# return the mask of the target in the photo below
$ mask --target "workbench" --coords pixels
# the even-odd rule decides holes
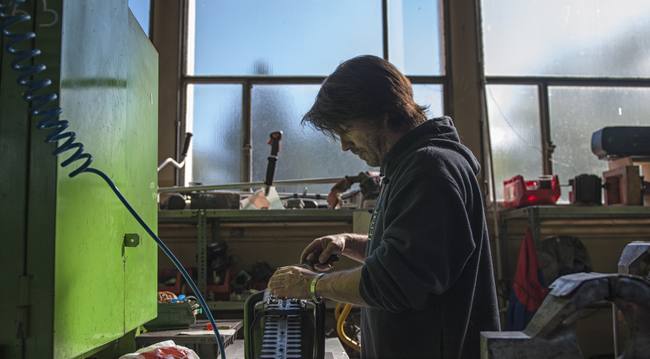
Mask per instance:
[[[207,320],[201,320],[187,328],[146,332],[136,337],[136,343],[138,348],[146,347],[167,340],[173,340],[175,344],[189,348],[193,350],[202,358],[214,358],[219,352],[214,333],[210,330],[206,330]],[[237,335],[243,326],[242,320],[218,320],[217,323],[220,334],[226,348],[234,342]]]
[[[167,340],[173,340],[176,344],[184,346],[194,350],[201,358],[214,358],[217,350],[217,345],[213,333],[204,331],[207,321],[203,320],[187,329],[182,329],[159,331],[155,331],[142,334],[135,338],[138,348],[144,347],[159,342]],[[217,320],[222,338],[226,347],[226,357],[229,359],[244,359],[244,339],[234,339],[241,336],[237,335],[241,331],[243,324],[241,320]],[[349,358],[338,338],[325,338],[325,359],[347,359]],[[187,335],[193,332],[195,335]],[[221,358],[220,354],[217,358]]]

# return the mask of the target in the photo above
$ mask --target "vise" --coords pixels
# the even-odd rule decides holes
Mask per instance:
[[[630,274],[644,277],[648,280],[650,280],[650,242],[635,241],[626,245],[619,259],[618,266],[618,272],[624,274]]]
[[[622,312],[629,334],[625,342],[623,358],[648,358],[650,354],[650,283],[640,276],[624,274],[577,273],[560,277],[551,286],[551,291],[524,331],[506,332],[481,332],[481,359],[574,359],[583,358],[576,336],[575,323],[582,312],[602,303],[612,303]]]

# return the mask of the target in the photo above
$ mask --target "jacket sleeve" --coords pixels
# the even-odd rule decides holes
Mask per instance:
[[[398,312],[410,309],[424,309],[429,295],[440,295],[453,285],[460,276],[476,246],[473,238],[470,220],[465,205],[465,199],[454,182],[450,178],[421,173],[409,176],[407,182],[391,184],[391,189],[384,215],[384,230],[379,247],[367,258],[363,267],[359,290],[363,299],[371,306],[394,312]]]

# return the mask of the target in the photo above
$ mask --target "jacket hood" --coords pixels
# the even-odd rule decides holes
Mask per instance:
[[[480,164],[472,152],[467,147],[460,143],[460,138],[451,118],[447,116],[429,120],[408,132],[401,138],[397,142],[389,151],[385,157],[381,169],[381,174],[389,177],[397,168],[400,164],[403,157],[421,148],[432,146],[452,150],[462,155],[467,161],[476,175],[480,170]]]

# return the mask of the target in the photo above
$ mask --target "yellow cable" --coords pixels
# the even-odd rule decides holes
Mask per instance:
[[[339,337],[342,342],[354,350],[359,352],[361,348],[359,343],[351,338],[345,333],[344,326],[346,320],[350,313],[352,308],[352,304],[345,304],[343,308],[338,315],[337,314],[339,311],[339,306],[338,304],[335,310],[335,316],[338,317],[337,322],[336,330]]]

